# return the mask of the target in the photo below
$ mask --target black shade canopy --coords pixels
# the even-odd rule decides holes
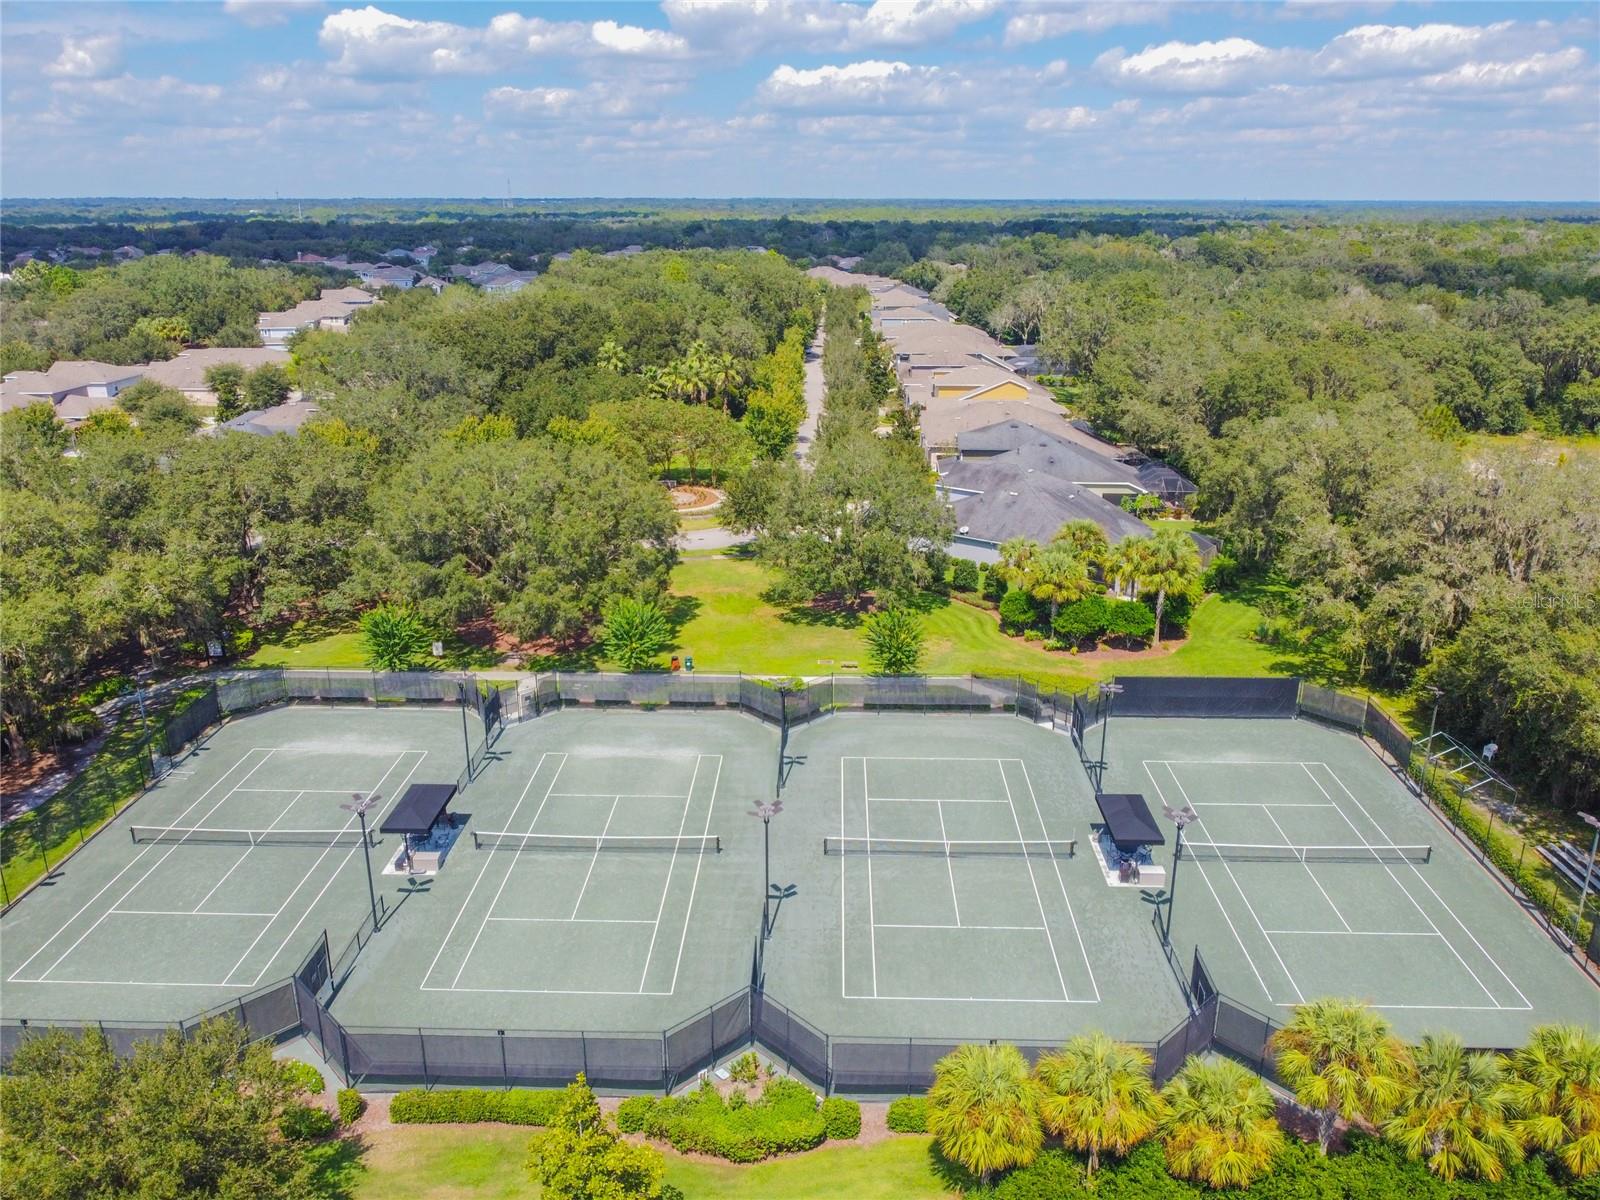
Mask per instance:
[[[456,793],[456,785],[418,783],[410,786],[381,825],[380,832],[399,834],[426,834],[444,813],[446,806]]]
[[[1096,793],[1096,800],[1113,841],[1120,846],[1162,845],[1165,841],[1164,835],[1150,811],[1143,796],[1135,793]]]

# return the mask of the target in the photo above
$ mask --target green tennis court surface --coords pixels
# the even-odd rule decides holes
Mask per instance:
[[[784,891],[764,953],[766,996],[836,1038],[1012,1039],[1047,1043],[1090,1028],[1152,1042],[1185,1016],[1183,996],[1152,927],[1150,895],[1107,883],[1091,846],[1098,808],[1070,740],[1062,734],[1002,715],[836,714],[790,730],[783,811],[771,821],[771,883]],[[585,705],[505,727],[473,782],[450,803],[461,830],[437,875],[377,874],[384,920],[332,1001],[331,1013],[350,1029],[660,1033],[750,985],[765,882],[760,802],[772,799],[779,730],[738,712],[603,710]],[[1299,1000],[1334,992],[1373,1000],[1407,1033],[1450,1027],[1475,1044],[1513,1045],[1538,1021],[1600,1019],[1597,992],[1357,738],[1301,720],[1112,720],[1106,788],[1198,810],[1192,841],[1231,849],[1183,861],[1178,876],[1173,938],[1183,965],[1197,943],[1222,991],[1277,1018]],[[284,706],[231,720],[0,923],[0,1004],[9,1018],[164,1022],[187,1017],[291,974],[325,928],[336,952],[370,911],[357,819],[341,807],[354,793],[382,795],[373,828],[411,783],[455,783],[465,762],[461,711],[450,707]],[[381,835],[371,850],[377,868],[396,857],[398,839]]]
[[[1355,996],[1376,1005],[1406,1035],[1451,1028],[1476,1045],[1516,1046],[1534,1024],[1557,1020],[1600,1021],[1600,994],[1439,821],[1357,738],[1302,720],[1183,720],[1113,717],[1108,732],[1106,791],[1142,791],[1158,816],[1162,805],[1193,807],[1200,817],[1184,833],[1200,852],[1185,855],[1177,868],[1172,936],[1183,962],[1197,942],[1219,989],[1281,1021],[1290,1006],[1321,995]],[[1163,821],[1170,841],[1155,857],[1171,869],[1171,825]],[[1235,847],[1227,853],[1206,853],[1214,842]],[[1306,847],[1304,856],[1281,848]]]

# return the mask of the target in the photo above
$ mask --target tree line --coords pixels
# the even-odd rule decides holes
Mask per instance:
[[[85,727],[79,694],[95,667],[109,659],[167,661],[246,628],[321,614],[347,618],[382,602],[402,606],[438,632],[483,617],[518,639],[580,639],[595,633],[611,600],[660,598],[675,560],[676,521],[661,476],[740,471],[759,456],[786,453],[799,420],[803,345],[819,314],[818,286],[774,256],[704,253],[571,263],[510,298],[460,288],[398,295],[359,314],[348,333],[304,332],[293,341],[292,380],[321,411],[295,438],[219,432],[193,437],[190,419],[163,419],[159,396],[67,431],[44,404],[5,414],[0,431],[0,632],[6,753],[23,754]],[[692,395],[659,389],[649,374],[688,358],[716,356],[722,380]]]

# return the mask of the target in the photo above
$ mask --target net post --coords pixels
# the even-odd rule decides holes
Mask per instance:
[[[425,1089],[429,1088],[428,1072],[425,1043],[425,1036],[421,1027],[417,1027],[419,1042],[419,1059],[421,1066],[423,1085]]]

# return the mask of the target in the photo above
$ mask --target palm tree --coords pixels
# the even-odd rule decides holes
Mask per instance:
[[[1600,1036],[1578,1025],[1552,1025],[1535,1028],[1528,1043],[1511,1056],[1512,1079],[1508,1084],[1509,1100],[1518,1114],[1511,1127],[1525,1145],[1553,1153],[1573,1175],[1581,1177],[1600,1171]]]
[[[597,351],[596,362],[601,368],[616,374],[622,374],[627,368],[627,356],[620,345],[613,339],[607,337]]]
[[[737,361],[730,353],[723,352],[710,356],[707,366],[707,376],[712,395],[721,396],[723,412],[728,413],[731,393],[736,390],[743,380],[742,371]]]
[[[1231,1059],[1205,1060],[1191,1056],[1181,1073],[1161,1093],[1167,1112],[1162,1124],[1166,1159],[1171,1173],[1216,1187],[1244,1187],[1268,1167],[1285,1140],[1275,1118],[1275,1104],[1271,1093],[1259,1077]]]
[[[1012,587],[1024,586],[1032,563],[1040,549],[1037,543],[1022,537],[1015,537],[1003,542],[999,548],[999,560],[995,568],[998,574]]]
[[[1338,1118],[1379,1121],[1394,1112],[1404,1098],[1414,1072],[1410,1054],[1383,1017],[1361,1002],[1326,997],[1296,1007],[1289,1022],[1271,1038],[1279,1075],[1300,1103],[1318,1113],[1318,1141],[1323,1156],[1327,1154]]]
[[[1199,584],[1201,569],[1198,551],[1191,537],[1184,531],[1168,527],[1159,530],[1145,542],[1144,560],[1139,564],[1136,579],[1139,590],[1156,592],[1154,649],[1160,649],[1161,623],[1167,595],[1193,596]]]
[[[1060,604],[1074,602],[1096,589],[1090,580],[1087,566],[1067,544],[1052,543],[1033,558],[1027,572],[1026,588],[1035,599],[1047,601],[1050,605],[1050,619],[1053,626]]]
[[[1053,537],[1052,544],[1063,543],[1071,546],[1082,560],[1093,569],[1104,569],[1111,554],[1111,546],[1103,529],[1092,520],[1079,519],[1064,523]]]
[[[1119,591],[1125,591],[1130,598],[1137,598],[1141,578],[1145,574],[1150,555],[1150,539],[1142,537],[1125,539],[1110,549],[1104,569],[1107,580]]]
[[[712,357],[704,341],[698,339],[692,343],[677,364],[685,386],[685,397],[704,404],[711,390]]]
[[[1501,1179],[1506,1163],[1522,1159],[1522,1147],[1510,1124],[1508,1079],[1503,1058],[1491,1052],[1467,1052],[1455,1035],[1425,1035],[1414,1052],[1416,1079],[1407,1089],[1400,1114],[1386,1122],[1383,1131],[1413,1158],[1426,1158],[1429,1168],[1448,1181],[1464,1171],[1494,1183]]]
[[[1164,1106],[1150,1074],[1151,1057],[1139,1048],[1115,1041],[1102,1033],[1074,1036],[1059,1050],[1040,1057],[1034,1072],[1044,1092],[1039,1107],[1045,1127],[1073,1148],[1089,1152],[1088,1175],[1092,1177],[1099,1164],[1102,1149],[1121,1157],[1158,1129]]]
[[[970,1044],[961,1046],[936,1064],[935,1080],[928,1094],[927,1127],[944,1155],[977,1174],[986,1184],[995,1171],[1031,1163],[1043,1143],[1043,1132],[1039,1122],[1039,1087],[1030,1074],[1027,1062],[1015,1046],[1001,1044]]]

